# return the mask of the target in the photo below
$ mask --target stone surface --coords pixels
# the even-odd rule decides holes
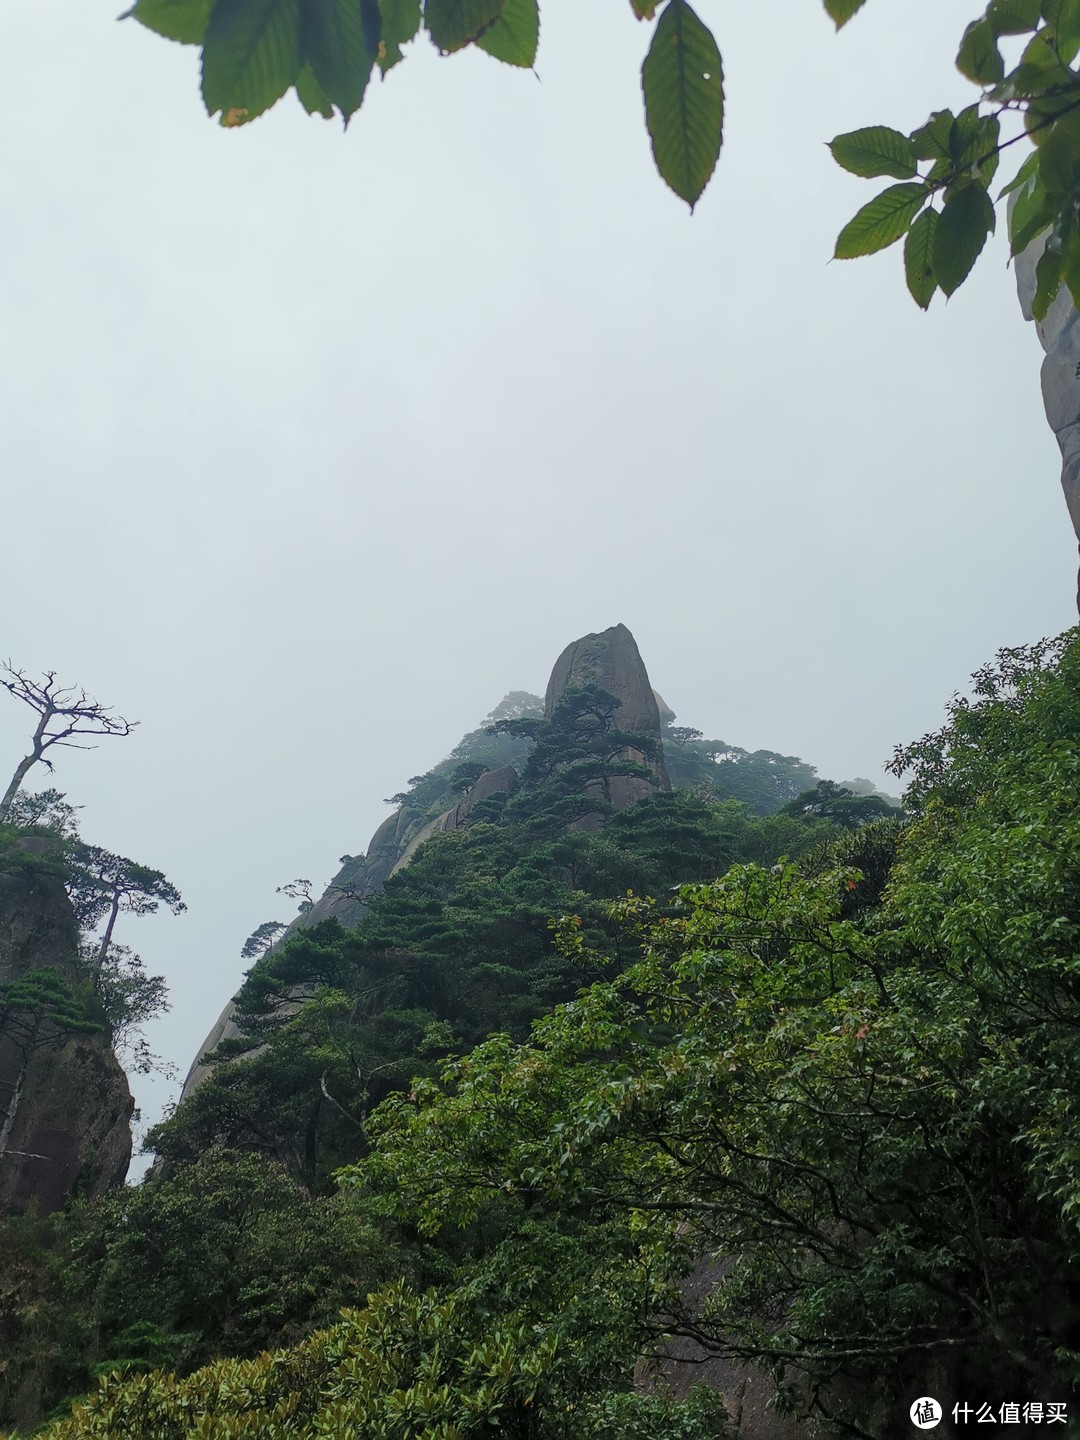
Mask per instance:
[[[132,1143],[130,1121],[134,1105],[126,1077],[103,1033],[74,1036],[55,1048],[40,1048],[32,1055],[22,1083],[22,1096],[4,1155],[0,1157],[0,1208],[22,1212],[33,1201],[42,1215],[62,1207],[72,1193],[94,1196],[124,1180],[130,1162]],[[8,983],[33,970],[52,967],[73,983],[78,980],[77,960],[78,928],[60,875],[38,868],[21,868],[17,862],[0,875],[0,983]],[[24,1059],[11,1041],[0,1035],[0,1110],[8,1105]],[[30,837],[21,843],[27,856],[47,860],[51,842]]]
[[[1062,458],[1061,482],[1074,532],[1080,543],[1080,316],[1066,287],[1062,285],[1044,320],[1035,324],[1036,332],[1046,354],[1041,369],[1041,386],[1047,420],[1057,439]],[[1033,320],[1032,305],[1036,289],[1036,266],[1045,246],[1045,236],[1032,242],[1014,261],[1016,282],[1021,308],[1026,319]],[[1080,606],[1080,582],[1078,578],[1078,610]]]
[[[545,717],[550,720],[559,699],[569,689],[593,683],[620,701],[613,720],[618,729],[650,736],[656,741],[662,755],[660,709],[634,637],[625,625],[619,624],[599,633],[587,635],[567,646],[555,663],[545,696]],[[670,790],[670,783],[662,758],[651,766],[654,777],[614,776],[607,782],[607,797],[617,810],[657,792]],[[629,746],[617,757],[641,764],[650,764],[641,750]],[[601,815],[583,817],[571,829],[594,830],[602,823]]]
[[[362,919],[366,902],[379,893],[386,879],[408,866],[420,845],[434,834],[465,827],[475,806],[482,800],[511,791],[519,778],[512,766],[482,773],[458,805],[421,827],[401,808],[388,817],[373,834],[365,855],[347,857],[337,875],[311,909],[297,916],[277,942],[278,947],[295,933],[334,917],[344,926],[354,926]],[[223,1040],[237,1038],[241,1032],[235,1021],[235,1002],[229,1001],[206,1037],[185,1078],[181,1099],[190,1094],[210,1072],[211,1067],[201,1063],[202,1056],[214,1050]]]
[[[518,777],[515,769],[510,765],[494,771],[490,770],[483,772],[457,806],[439,816],[420,829],[408,842],[389,874],[396,874],[410,863],[420,845],[434,834],[463,829],[468,824],[473,811],[481,801],[492,798],[498,794],[510,794],[516,785]]]

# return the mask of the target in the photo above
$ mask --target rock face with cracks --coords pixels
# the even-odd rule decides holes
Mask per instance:
[[[113,1054],[106,1029],[66,1035],[45,1019],[31,1045],[16,1043],[13,1026],[0,1033],[0,1208],[21,1214],[33,1203],[41,1215],[61,1208],[72,1194],[95,1196],[124,1181],[133,1149],[130,1125],[134,1104],[124,1071]],[[44,839],[23,839],[0,876],[0,985],[9,985],[36,970],[53,970],[76,989],[79,985],[77,924],[60,872],[47,864],[53,843]]]

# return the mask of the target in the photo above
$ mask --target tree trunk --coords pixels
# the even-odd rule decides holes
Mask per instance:
[[[119,891],[114,891],[111,906],[109,918],[101,940],[97,958],[98,971],[102,970],[106,960],[115,924],[119,913],[121,897]]]
[[[3,797],[0,801],[0,822],[5,821],[10,811],[13,801],[21,786],[23,780],[37,759],[37,755],[31,754],[24,758],[17,767]]]

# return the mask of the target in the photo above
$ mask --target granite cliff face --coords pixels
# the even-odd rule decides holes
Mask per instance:
[[[41,1042],[28,1055],[7,1036],[0,1040],[0,1120],[15,1112],[0,1155],[0,1209],[23,1212],[33,1200],[41,1214],[62,1207],[72,1193],[94,1196],[123,1181],[130,1161],[132,1144],[130,1122],[134,1104],[124,1072],[113,1054],[104,1031],[65,1037],[44,1025]],[[0,985],[10,984],[36,970],[52,969],[70,983],[78,983],[77,957],[78,927],[59,872],[48,864],[51,841],[27,838],[8,856],[0,878]]]
[[[654,740],[657,754],[651,761],[636,747],[625,747],[614,757],[649,767],[652,776],[611,776],[604,799],[620,810],[640,799],[671,788],[662,757],[660,707],[631,631],[620,623],[600,633],[586,635],[567,646],[555,663],[545,694],[545,718],[550,721],[557,703],[570,690],[596,684],[619,702],[614,718],[617,729]],[[481,802],[512,793],[520,777],[511,765],[484,771],[457,804],[432,818],[418,817],[404,805],[387,818],[374,833],[364,854],[346,857],[338,873],[313,907],[297,916],[277,944],[283,943],[292,934],[334,917],[348,927],[362,920],[366,902],[379,893],[386,880],[408,866],[421,845],[433,835],[466,828]],[[186,1077],[182,1097],[190,1094],[210,1071],[200,1058],[240,1032],[234,1021],[234,1002],[230,1001],[208,1034]],[[599,828],[603,819],[599,813],[581,818],[569,828],[587,830]]]
[[[556,662],[548,684],[545,699],[545,716],[550,722],[558,701],[569,690],[595,684],[620,701],[614,717],[616,728],[655,740],[658,756],[662,757],[661,723],[658,703],[633,635],[621,623],[601,633],[588,635],[568,645]],[[641,749],[627,745],[614,758],[648,766],[653,776],[612,776],[606,783],[605,798],[618,810],[660,791],[670,791],[670,783],[662,758],[651,763]],[[577,830],[595,830],[603,824],[601,815],[584,817],[570,828]]]

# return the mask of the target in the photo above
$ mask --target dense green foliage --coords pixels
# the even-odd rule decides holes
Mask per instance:
[[[693,1336],[710,1352],[769,1365],[786,1401],[829,1415],[857,1397],[863,1424],[874,1397],[894,1404],[907,1385],[1007,1399],[1016,1392],[1064,1399],[1080,1382],[1076,1245],[1080,1198],[1075,1099],[1080,1063],[1076,946],[1080,928],[1076,778],[1080,770],[1080,642],[1009,653],[977,678],[977,703],[956,702],[946,729],[901,752],[896,765],[913,773],[907,801],[914,812],[883,887],[865,881],[900,837],[894,821],[863,830],[812,867],[735,867],[716,883],[682,889],[674,913],[637,899],[617,907],[643,959],[538,1024],[528,1045],[493,1039],[375,1116],[375,1151],[353,1174],[432,1232],[499,1214],[514,1246],[540,1222],[619,1224],[638,1239],[652,1272],[673,1279],[701,1256],[727,1257],[704,1309],[687,1309],[675,1285],[652,1319],[657,1329]],[[567,953],[588,950],[578,925],[561,927]]]
[[[242,1036],[219,1046],[218,1060],[249,1055],[242,1066],[219,1064],[176,1115],[153,1132],[151,1143],[169,1162],[184,1163],[219,1141],[272,1154],[314,1193],[324,1190],[334,1169],[366,1148],[365,1115],[380,1100],[418,1075],[433,1075],[439,1058],[468,1049],[496,1030],[524,1039],[534,1021],[599,976],[610,975],[627,962],[625,942],[607,917],[607,902],[629,891],[663,893],[683,881],[713,877],[738,859],[765,862],[811,848],[835,828],[780,815],[756,818],[744,804],[704,790],[660,793],[617,812],[604,792],[613,779],[652,774],[648,765],[622,758],[626,750],[656,751],[655,740],[617,730],[613,699],[591,686],[568,695],[549,724],[536,714],[493,713],[490,735],[469,736],[440,767],[416,779],[401,801],[420,822],[461,796],[461,770],[483,755],[503,762],[512,743],[523,772],[518,789],[478,806],[467,829],[434,835],[371,902],[362,925],[349,932],[332,920],[296,935],[255,963],[236,1001]],[[802,762],[771,756],[759,764],[740,750],[741,762],[725,765],[706,760],[722,793],[736,774],[761,807],[774,807],[814,772]],[[579,913],[595,947],[587,969],[555,948],[550,916]],[[693,739],[663,747],[688,767],[698,759]]]
[[[520,786],[475,808],[466,829],[434,835],[366,907],[362,925],[350,931],[331,920],[276,943],[279,928],[270,922],[252,937],[256,960],[238,999],[242,1038],[221,1045],[211,1074],[151,1138],[166,1164],[140,1187],[54,1221],[47,1241],[26,1222],[7,1241],[49,1295],[67,1294],[64,1326],[22,1314],[13,1298],[7,1319],[14,1359],[0,1379],[0,1414],[32,1414],[32,1395],[43,1409],[90,1384],[95,1369],[122,1359],[131,1369],[163,1364],[186,1370],[215,1356],[251,1357],[262,1346],[291,1343],[393,1275],[443,1287],[496,1245],[499,1229],[480,1224],[460,1236],[421,1241],[413,1225],[391,1221],[365,1197],[333,1194],[333,1171],[367,1153],[368,1114],[387,1096],[437,1073],[438,1062],[502,1031],[523,1042],[533,1022],[595,980],[616,975],[638,952],[607,913],[608,902],[632,890],[663,895],[685,880],[713,878],[733,863],[807,851],[839,830],[829,822],[774,813],[815,778],[812,768],[793,758],[743,750],[667,726],[662,750],[682,788],[615,811],[608,793],[613,782],[653,777],[661,757],[655,739],[618,730],[612,698],[593,687],[571,693],[547,724],[536,696],[512,694],[441,763],[396,798],[408,823],[421,826],[458,801],[485,768],[519,767]],[[597,1332],[588,1366],[614,1374],[636,1353],[636,1332],[614,1316],[610,1333],[595,1324],[607,1290],[594,1291],[583,1275],[577,1328]],[[558,950],[550,916],[578,913],[593,948],[587,964]],[[496,1299],[478,1294],[454,1312],[474,1316],[477,1338]],[[471,1270],[473,1283],[496,1291],[507,1282],[496,1260],[486,1281]],[[620,1262],[617,1273],[641,1290],[631,1268]]]
[[[727,1430],[717,1396],[633,1392],[634,1358],[674,1335],[772,1374],[779,1406],[817,1417],[828,1433],[874,1435],[911,1393],[1073,1401],[1080,1386],[1077,1261],[1080,881],[1080,634],[1012,653],[976,677],[975,699],[954,701],[945,728],[898,753],[909,817],[836,828],[798,863],[731,863],[717,879],[562,912],[551,968],[597,978],[518,1037],[502,1032],[415,1077],[363,1117],[368,1144],[335,1202],[352,1205],[358,1246],[348,1262],[357,1309],[287,1350],[216,1362],[180,1380],[159,1372],[110,1378],[49,1436],[389,1437],[704,1440]],[[112,1203],[125,1219],[106,1246],[84,1234],[79,1244],[125,1296],[127,1333],[161,1349],[134,1301],[146,1285],[165,1314],[186,1285],[249,1307],[253,1336],[270,1334],[298,1291],[318,1307],[286,1253],[269,1286],[247,1297],[243,1246],[214,1209],[215,1185],[232,1195],[268,1184],[255,1154],[205,1157]],[[676,863],[644,843],[666,806],[701,837],[764,839],[770,825],[804,826],[795,814],[754,821],[741,806],[677,794],[638,803],[593,834],[577,832],[554,873],[567,896],[594,901],[567,878],[571,863],[604,883],[611,833],[625,824],[629,864]],[[139,1238],[178,1207],[192,1227],[190,1278],[180,1242],[160,1283],[146,1267]],[[412,1276],[364,1300],[371,1233],[400,1238],[391,1266]],[[300,1188],[272,1161],[284,1235],[302,1231]],[[322,964],[344,963],[355,940],[329,930],[309,936]],[[371,924],[418,925],[395,881]],[[458,852],[435,842],[422,895]],[[486,824],[444,840],[483,848],[501,828]],[[238,1281],[215,1274],[214,1248],[240,1255]],[[686,1274],[711,1264],[704,1302],[690,1302]],[[240,1184],[223,1174],[201,1189],[201,1167],[238,1164]],[[819,786],[809,803],[850,798]],[[336,1004],[326,988],[314,997],[315,1012]],[[254,1071],[259,1056],[219,1072]]]

